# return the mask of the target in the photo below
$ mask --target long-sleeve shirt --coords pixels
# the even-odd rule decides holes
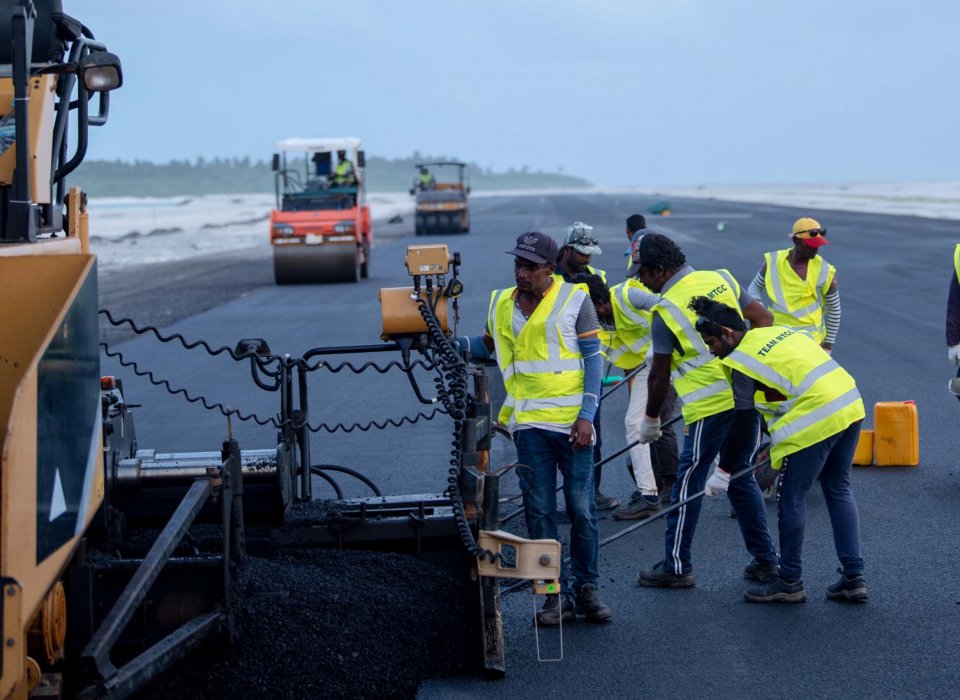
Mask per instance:
[[[960,283],[956,274],[952,272],[948,298],[946,317],[946,342],[949,348],[960,343]]]

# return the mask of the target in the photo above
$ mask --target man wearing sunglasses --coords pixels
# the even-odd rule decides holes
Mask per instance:
[[[589,266],[593,256],[602,254],[594,228],[582,222],[576,222],[565,229],[563,244],[558,255],[554,276],[556,280],[572,283],[577,276],[583,274],[597,275],[606,283],[606,271]],[[597,468],[594,475],[596,507],[600,510],[616,509],[619,505],[619,500],[604,494],[600,491],[602,468]],[[602,445],[600,408],[598,405],[594,420],[596,439],[593,448],[594,462],[601,461],[601,449]]]
[[[828,353],[832,351],[840,324],[841,310],[835,268],[818,255],[818,248],[827,244],[826,231],[815,219],[804,217],[794,222],[791,237],[794,247],[766,253],[760,270],[749,285],[749,294],[759,300],[764,291],[769,301],[768,308],[774,315],[774,324],[803,330],[821,345]]]

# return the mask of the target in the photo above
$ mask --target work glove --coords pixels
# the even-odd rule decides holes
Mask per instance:
[[[640,428],[640,443],[647,444],[654,442],[660,438],[662,434],[661,427],[661,422],[659,417],[651,417],[644,415],[641,421]]]
[[[958,344],[948,348],[948,359],[956,365],[960,365],[960,344]]]
[[[718,496],[727,492],[730,479],[730,474],[717,467],[706,483],[704,491],[706,496]]]

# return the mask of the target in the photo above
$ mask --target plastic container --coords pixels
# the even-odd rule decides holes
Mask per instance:
[[[861,429],[858,442],[853,460],[853,465],[858,466],[869,466],[873,464],[874,454],[874,430],[870,429]]]
[[[874,408],[874,447],[875,465],[880,466],[915,466],[919,464],[919,439],[917,406],[913,400],[902,402],[877,402]]]

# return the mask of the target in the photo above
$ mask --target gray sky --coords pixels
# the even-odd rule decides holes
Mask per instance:
[[[165,160],[237,155],[267,160],[277,140],[291,136],[359,136],[370,154],[391,157],[422,154],[455,156],[497,169],[526,166],[581,175],[600,185],[628,186],[906,181],[960,179],[960,40],[960,4],[954,0],[897,1],[881,0],[744,0],[502,1],[290,0],[169,0],[161,4],[112,0],[64,1],[64,10],[84,22],[123,61],[125,85],[112,98],[109,124],[93,131],[88,158]]]

